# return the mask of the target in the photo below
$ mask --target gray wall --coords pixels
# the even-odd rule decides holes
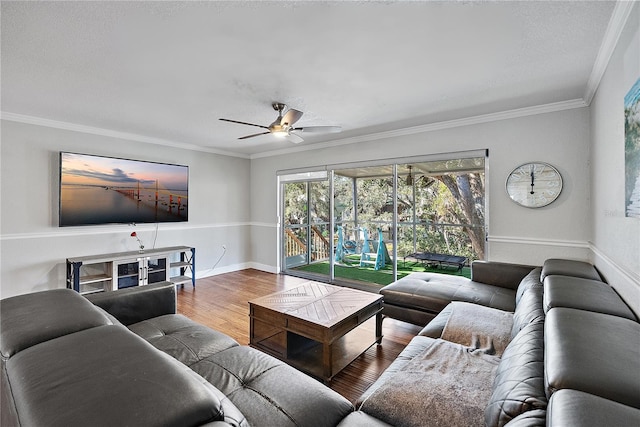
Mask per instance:
[[[640,4],[636,4],[628,20],[591,105],[592,142],[591,147],[592,189],[591,212],[593,227],[591,235],[594,262],[608,280],[628,302],[636,308],[636,313],[640,313],[640,218],[625,218],[624,193],[624,113],[623,98],[633,84],[640,76]]]
[[[425,155],[470,150],[489,149],[488,170],[486,184],[488,201],[489,243],[488,259],[510,262],[540,264],[548,257],[588,259],[591,224],[589,209],[589,111],[586,107],[433,131],[323,149],[309,150],[251,160],[251,180],[253,236],[252,243],[255,263],[273,266],[277,264],[276,251],[263,249],[276,247],[277,227],[277,200],[275,175],[277,170],[357,161]],[[508,173],[518,165],[530,161],[543,161],[554,165],[563,176],[564,188],[559,198],[551,205],[538,209],[524,208],[512,202],[505,191],[505,183]]]
[[[67,151],[187,165],[190,173],[189,219],[187,223],[159,224],[156,247],[183,245],[195,246],[197,277],[246,268],[251,259],[250,246],[249,160],[120,139],[98,135],[2,120],[1,169],[1,209],[0,296],[4,297],[58,287],[65,287],[65,261],[67,257],[124,251],[138,249],[130,233],[135,230],[149,248],[156,228],[152,224],[76,227],[58,228],[57,223],[58,199],[58,151]],[[212,267],[222,254],[222,244],[227,245],[227,252],[213,271]]]

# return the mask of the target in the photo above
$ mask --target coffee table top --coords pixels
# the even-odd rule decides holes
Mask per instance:
[[[382,299],[381,295],[368,292],[311,281],[308,281],[297,287],[265,296],[249,301],[249,304],[255,305],[330,328],[345,319],[377,302]]]

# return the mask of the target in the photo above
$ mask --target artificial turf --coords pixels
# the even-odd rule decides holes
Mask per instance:
[[[382,285],[386,285],[393,282],[393,273],[392,266],[388,265],[377,271],[373,268],[365,267],[360,267],[358,261],[347,258],[345,263],[335,264],[335,277],[345,279],[363,281]],[[470,268],[465,266],[460,270],[449,268],[430,267],[421,263],[403,262],[398,262],[397,266],[399,279],[413,272],[431,272],[463,276],[470,279]],[[329,261],[319,262],[294,268],[296,270],[325,275],[329,276]]]

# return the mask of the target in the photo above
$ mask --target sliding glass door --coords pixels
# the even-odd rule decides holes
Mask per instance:
[[[328,167],[329,171],[310,176],[302,174],[285,174],[280,177],[281,210],[281,264],[284,273],[344,284],[374,286],[384,285],[414,271],[436,271],[468,275],[470,262],[485,258],[485,156],[477,153],[458,157],[407,159],[387,164],[356,164]]]
[[[383,166],[376,166],[338,169],[334,169],[335,232],[338,236],[334,264],[334,276],[336,281],[362,282],[381,285],[393,282],[395,269],[393,261],[394,235],[394,165]]]
[[[329,181],[325,178],[310,177],[312,178],[299,178],[298,180],[286,181],[281,184],[282,200],[282,264],[284,271],[290,271],[296,268],[318,273],[324,276],[328,276],[328,268],[323,268],[322,262],[327,262],[331,250],[329,226],[330,222]]]

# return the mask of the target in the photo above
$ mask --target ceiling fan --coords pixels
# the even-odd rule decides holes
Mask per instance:
[[[341,131],[341,126],[308,126],[296,128],[292,126],[304,115],[301,111],[289,108],[284,103],[274,102],[272,108],[278,112],[278,116],[273,123],[268,126],[261,125],[228,119],[222,118],[218,120],[234,123],[258,127],[268,130],[267,131],[259,133],[244,136],[237,139],[246,139],[261,135],[272,134],[278,137],[284,137],[292,142],[297,143],[304,141],[297,133],[336,133]]]

